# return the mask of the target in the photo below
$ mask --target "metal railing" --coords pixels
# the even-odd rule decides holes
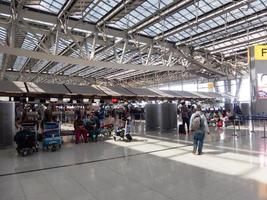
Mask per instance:
[[[266,124],[267,116],[263,115],[251,115],[247,116],[239,116],[235,117],[233,121],[234,131],[232,135],[234,136],[238,136],[236,132],[236,125],[238,122],[238,128],[240,132],[241,123],[247,122],[251,122],[251,129],[252,127],[251,133],[255,133],[255,122],[259,121],[258,122],[259,126],[263,121],[263,130],[264,134],[262,138],[267,138],[266,133]]]

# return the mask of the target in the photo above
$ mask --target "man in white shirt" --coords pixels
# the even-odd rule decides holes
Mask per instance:
[[[195,154],[198,149],[198,155],[200,155],[202,154],[202,150],[204,138],[206,133],[209,134],[209,129],[205,115],[201,112],[201,106],[199,105],[197,105],[196,112],[192,114],[190,121],[190,133],[192,133],[194,142],[193,145],[193,154]]]

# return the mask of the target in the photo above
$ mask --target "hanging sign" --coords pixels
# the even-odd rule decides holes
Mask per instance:
[[[211,90],[214,88],[214,83],[213,82],[209,82],[208,85],[208,89]]]
[[[267,45],[256,45],[254,48],[254,56],[255,60],[267,60]]]

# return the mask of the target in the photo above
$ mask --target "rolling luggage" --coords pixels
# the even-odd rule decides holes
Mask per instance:
[[[132,137],[128,132],[125,136],[127,140],[127,142],[131,142],[132,141]]]
[[[179,134],[186,134],[185,127],[183,124],[180,124],[179,127]]]

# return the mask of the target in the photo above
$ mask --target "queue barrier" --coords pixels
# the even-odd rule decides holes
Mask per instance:
[[[234,133],[231,135],[235,136],[239,136],[236,133],[236,122],[238,122],[239,129],[240,131],[241,122],[247,121],[251,121],[252,127],[251,133],[255,133],[255,129],[254,122],[257,121],[263,121],[263,125],[264,135],[262,138],[267,138],[266,133],[266,124],[267,116],[259,115],[250,115],[248,116],[239,116],[235,117],[233,123],[234,129]]]

